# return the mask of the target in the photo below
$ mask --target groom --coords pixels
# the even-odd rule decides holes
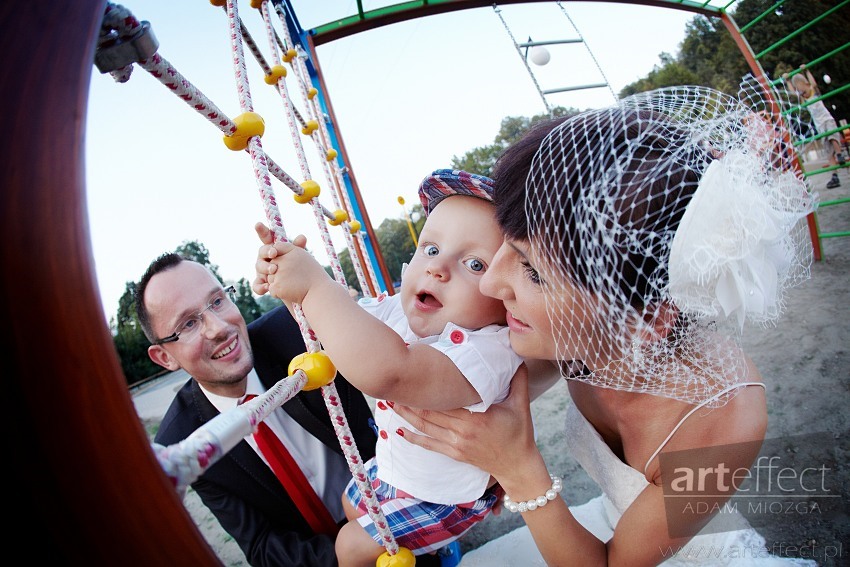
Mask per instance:
[[[148,351],[152,361],[170,370],[184,369],[192,376],[177,393],[162,421],[154,442],[166,446],[178,443],[215,416],[233,408],[248,394],[261,394],[288,374],[289,361],[306,350],[299,328],[285,307],[274,309],[248,326],[217,278],[204,266],[175,254],[164,254],[151,263],[136,289],[136,310],[143,329],[151,344]],[[262,456],[251,435],[240,442],[191,485],[222,526],[235,539],[252,566],[337,566],[333,538],[313,531],[291,498]],[[320,391],[299,392],[265,420],[276,433],[304,473],[311,486],[336,522],[344,520],[340,498],[351,475]],[[374,455],[376,436],[370,426],[371,411],[364,396],[338,375],[334,382],[363,462]]]

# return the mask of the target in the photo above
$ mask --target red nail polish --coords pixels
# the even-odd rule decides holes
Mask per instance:
[[[387,405],[389,405],[389,407],[394,408],[394,402],[390,401],[386,401]]]
[[[404,431],[400,428],[396,430],[396,432],[399,436],[404,437]]]

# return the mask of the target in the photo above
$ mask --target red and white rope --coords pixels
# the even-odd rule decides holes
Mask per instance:
[[[154,444],[154,450],[163,469],[181,493],[208,468],[246,436],[254,432],[258,423],[303,388],[307,378],[301,370],[282,380],[263,395],[213,419],[180,443],[167,447]],[[369,482],[335,387],[332,382],[322,388],[322,394],[337,436],[353,477],[365,499],[370,516],[381,534],[388,552],[393,555],[399,551]],[[159,54],[155,53],[138,64],[227,136],[238,132],[235,123]],[[271,183],[272,174],[297,195],[303,194],[303,188],[265,153],[258,135],[248,139],[248,150],[268,223],[278,241],[288,241]],[[226,4],[234,72],[240,107],[243,112],[254,112],[242,43],[247,44],[267,75],[271,70],[239,17],[236,0],[228,0]],[[108,4],[103,26],[102,45],[107,46],[121,39],[132,38],[142,25],[131,13],[120,5]],[[285,82],[279,80],[276,86],[281,96],[301,169],[306,180],[311,178],[295,119],[306,122],[291,104]],[[333,219],[335,214],[325,209],[315,197],[310,201],[337,281],[344,285],[345,280],[324,219]],[[325,158],[329,136],[317,106],[312,106],[302,79],[301,93],[313,119],[319,123],[321,130],[311,135]],[[292,309],[309,352],[317,352],[321,345],[298,304]],[[350,201],[340,205],[339,194],[344,196],[339,169],[334,162],[338,179],[334,179],[325,159],[323,167],[329,185],[336,185],[332,195],[337,207],[352,215]],[[271,25],[266,1],[261,8],[275,64],[281,64],[276,46],[281,42]],[[344,232],[361,286],[367,288],[353,239],[347,222]],[[111,73],[116,80],[123,82],[130,77],[132,64]],[[303,77],[307,76],[303,63],[297,56],[292,67]],[[372,280],[377,290],[377,282],[373,273]]]
[[[335,385],[331,383],[322,387],[322,393],[341,447],[345,455],[353,476],[367,502],[370,516],[384,539],[387,551],[392,555],[398,553],[398,547],[367,479],[364,467],[343,411]],[[230,26],[235,78],[243,112],[252,112],[249,83],[245,71],[244,53],[242,47],[237,4],[236,0],[227,0],[227,10]],[[265,203],[274,204],[268,170],[259,138],[255,136],[248,141],[256,178]],[[286,83],[279,80],[281,96],[301,169],[305,179],[310,179],[310,173],[303,147],[295,123]],[[345,281],[325,223],[317,198],[312,198],[311,205],[332,262],[338,282],[344,285]],[[319,344],[312,329],[308,325],[300,305],[292,304],[310,353],[319,351]],[[268,12],[267,1],[261,3],[261,10],[273,56],[272,60],[275,65],[281,65]],[[282,222],[274,230],[276,238],[286,240]],[[280,213],[275,206],[267,208],[267,214],[279,219]],[[272,199],[266,199],[267,194],[272,195]]]
[[[236,132],[236,126],[232,120],[164,58],[158,52],[146,60],[139,61],[138,64],[193,109],[205,118],[224,134],[229,136]],[[117,30],[115,37],[125,38],[134,36],[140,26],[139,21],[122,6],[111,4],[106,8],[111,17],[104,22],[104,28]],[[303,190],[300,184],[291,177],[267,155],[266,157],[270,173],[296,194],[301,194]],[[329,219],[334,219],[333,211],[322,208],[323,215]],[[111,35],[101,34],[110,39],[101,44],[105,46],[115,41]],[[132,69],[132,65],[122,69]]]
[[[182,496],[187,487],[243,439],[255,431],[259,423],[303,388],[307,381],[306,375],[300,370],[281,380],[263,394],[229,411],[221,413],[200,427],[181,442],[166,447],[158,444],[152,446],[162,469]]]
[[[398,546],[384,516],[383,512],[371,486],[363,463],[349,428],[335,389],[330,387],[323,387],[322,392],[341,447],[345,455],[351,472],[361,494],[364,498],[368,512],[380,535],[389,554],[394,555],[398,553]],[[330,239],[330,234],[317,206],[318,198],[313,198],[311,203],[315,212],[320,233],[330,251],[329,256],[336,279],[340,284],[345,285],[346,281]],[[268,1],[263,1],[260,8],[273,61],[276,66],[281,64],[275,36],[268,8]],[[290,128],[305,178],[310,179],[309,170],[304,153],[303,145],[294,124],[289,120]],[[292,117],[290,98],[286,82],[281,78],[278,82],[287,117]],[[298,81],[303,101],[308,102],[307,92],[302,81]],[[284,24],[286,43],[291,46],[291,40]],[[294,69],[299,62],[303,64],[298,56],[292,60]],[[356,261],[354,250],[350,247],[352,262]],[[319,120],[313,111],[310,119]],[[331,182],[330,176],[326,175],[327,181]],[[331,191],[335,197],[337,191]]]
[[[319,124],[319,130],[313,133],[312,137],[319,149],[326,181],[329,187],[333,187],[332,196],[336,208],[345,211],[350,219],[354,219],[353,209],[347,194],[343,189],[344,185],[341,171],[336,160],[330,161],[326,159],[328,148],[332,147],[323,111],[319,108],[318,97],[312,97],[308,96],[309,74],[301,57],[296,57],[291,61],[291,66],[296,75],[302,99],[308,108],[311,118]],[[369,289],[367,277],[356,250],[366,250],[360,234],[352,235],[349,222],[345,222],[343,232],[350,254],[350,258],[361,288],[364,292]],[[286,24],[286,18],[281,4],[275,4],[275,9],[282,26],[284,41],[284,49],[293,48],[294,44]],[[369,270],[368,276],[374,289],[379,289],[376,276],[370,265],[366,263]],[[264,14],[264,19],[268,21],[271,18]],[[278,44],[280,44],[280,38],[276,37]]]
[[[284,80],[278,79],[278,92],[282,101],[293,144],[300,169],[305,180],[310,180],[312,177],[300,134],[300,130],[295,122],[295,114],[287,84]],[[337,282],[344,286],[346,282],[325,221],[324,212],[317,198],[312,198],[310,203],[319,231],[326,254],[329,258],[332,271]],[[277,66],[282,64],[268,14],[267,2],[263,2],[260,7],[268,41],[272,52],[272,65]]]

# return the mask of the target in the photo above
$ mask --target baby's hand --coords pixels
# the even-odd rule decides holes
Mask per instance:
[[[272,275],[277,269],[276,265],[271,264],[270,259],[277,255],[277,251],[274,246],[274,236],[270,229],[262,223],[255,224],[255,230],[262,243],[258,250],[257,260],[255,266],[255,278],[252,284],[252,290],[259,295],[263,295],[269,291],[269,280]]]
[[[325,270],[307,250],[303,249],[307,239],[302,234],[290,243],[277,242],[268,253],[272,257],[268,259],[270,274],[268,278],[268,288],[271,295],[282,300],[287,303],[302,303],[311,288],[332,281]]]
[[[262,223],[258,223],[254,226],[258,236],[263,244],[259,247],[255,269],[256,276],[252,285],[252,290],[260,296],[270,291],[273,296],[288,302],[301,302],[309,287],[308,283],[326,279],[327,274],[318,264],[306,250],[306,238],[303,234],[298,236],[291,242],[274,242],[274,235],[268,227]],[[283,273],[283,269],[290,270],[301,270],[304,274],[291,276],[290,281],[275,281],[283,279],[283,275],[275,276]],[[282,258],[285,254],[289,254],[295,250],[302,252],[292,255],[288,260]],[[300,292],[300,283],[307,286]],[[291,294],[296,294],[297,298],[290,298]]]

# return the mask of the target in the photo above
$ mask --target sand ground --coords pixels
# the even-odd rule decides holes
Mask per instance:
[[[812,279],[790,292],[786,314],[776,328],[749,334],[745,339],[745,348],[760,369],[767,385],[769,423],[764,453],[779,458],[783,465],[799,472],[807,467],[821,467],[822,489],[802,503],[797,499],[772,510],[766,507],[749,515],[774,554],[812,558],[827,566],[850,565],[850,410],[850,237],[822,239],[823,259],[812,264]],[[532,404],[539,435],[538,443],[551,471],[564,477],[564,498],[571,504],[582,503],[599,494],[599,490],[565,450],[562,437],[563,412],[570,401],[565,384],[559,383]],[[202,533],[225,565],[247,565],[243,553],[190,489],[184,502]],[[186,380],[185,374],[170,375],[134,394],[138,413],[149,431],[154,431],[174,392]],[[492,516],[471,530],[461,542],[462,550],[470,550],[523,524],[519,515]],[[850,202],[821,206],[816,216],[822,232],[850,231]],[[830,174],[821,174],[811,182],[822,203],[850,197],[850,170],[840,171],[841,187],[828,190],[824,186]]]

